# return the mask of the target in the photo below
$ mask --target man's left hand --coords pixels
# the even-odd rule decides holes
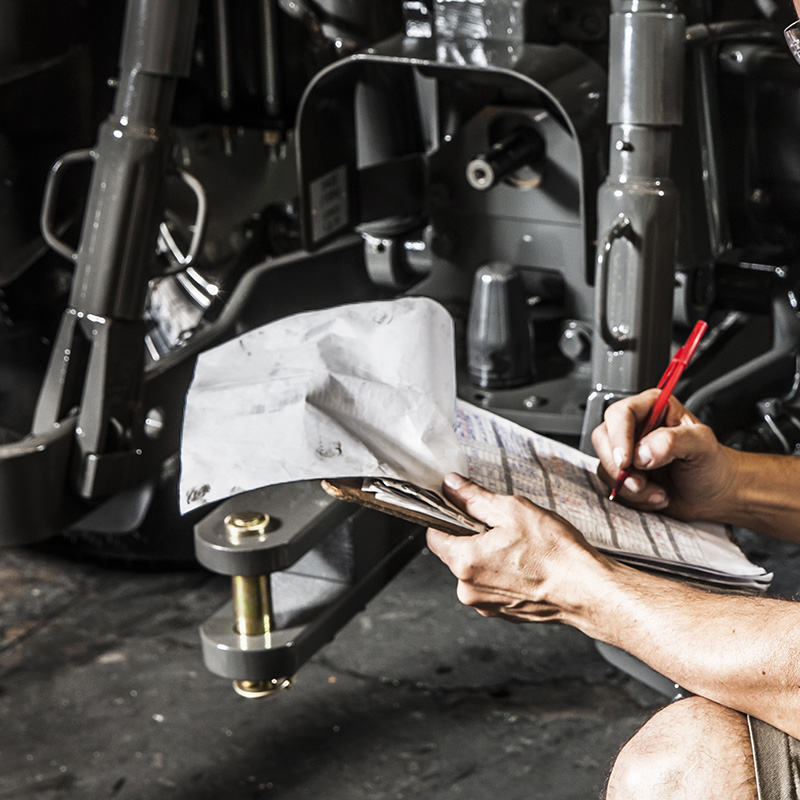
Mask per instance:
[[[458,475],[452,474],[445,479],[445,492],[453,503],[490,527],[487,532],[470,536],[454,536],[432,529],[428,531],[428,546],[450,569],[458,580],[458,597],[461,602],[475,608],[481,615],[500,617],[514,622],[563,621],[585,612],[584,596],[593,571],[603,570],[610,561],[589,545],[579,531],[558,515],[540,508],[524,498],[494,494]]]

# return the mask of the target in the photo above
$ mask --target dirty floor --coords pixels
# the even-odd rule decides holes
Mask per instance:
[[[301,670],[292,689],[268,700],[247,700],[236,695],[228,682],[209,673],[202,663],[197,626],[229,599],[229,580],[195,568],[143,570],[83,563],[32,550],[0,551],[0,800],[127,798],[342,800],[426,799],[587,800],[600,797],[610,763],[621,744],[663,703],[662,697],[607,664],[589,640],[573,630],[555,626],[517,626],[483,618],[457,603],[453,578],[431,554],[422,553]],[[764,545],[751,536],[745,544],[751,557],[778,571],[774,591],[792,596],[800,585],[800,556],[787,544]]]

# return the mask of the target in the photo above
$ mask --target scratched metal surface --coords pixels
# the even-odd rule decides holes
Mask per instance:
[[[588,640],[574,631],[554,626],[516,626],[485,619],[456,603],[453,580],[433,556],[422,554],[302,670],[292,690],[262,702],[236,696],[227,682],[208,673],[202,663],[195,627],[227,600],[228,580],[194,569],[148,572],[74,562],[34,551],[0,551],[0,798],[193,798],[287,798],[291,799],[486,798],[568,800],[597,798],[617,747],[662,703],[661,698],[605,663]],[[780,592],[792,594],[800,572],[796,550],[785,544],[769,549],[753,540],[763,562],[781,564]]]

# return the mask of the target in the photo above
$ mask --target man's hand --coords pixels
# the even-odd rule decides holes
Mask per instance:
[[[591,637],[627,651],[691,692],[765,721],[796,737],[800,735],[800,603],[709,592],[617,563],[592,548],[577,529],[558,516],[520,498],[493,494],[454,474],[447,477],[444,491],[455,504],[491,527],[486,533],[457,537],[429,529],[428,544],[458,578],[458,598],[483,614],[517,622],[556,621],[571,625]],[[800,517],[800,458],[740,453],[721,446],[712,433],[677,401],[670,401],[664,425],[647,436],[633,453],[634,432],[648,414],[656,395],[648,392],[612,405],[594,436],[605,479],[612,485],[621,467],[633,466],[632,485],[627,482],[622,495],[638,507],[651,508],[663,504],[673,515],[734,521],[800,542],[797,521]]]
[[[465,537],[452,536],[433,529],[428,531],[428,546],[450,569],[458,579],[458,597],[462,603],[476,608],[482,615],[501,617],[515,622],[568,621],[585,606],[584,594],[593,571],[604,571],[609,561],[592,548],[575,528],[557,515],[544,510],[523,498],[494,494],[453,473],[445,480],[445,493],[452,502],[490,527],[487,532]]]
[[[612,487],[622,468],[629,472],[619,495],[632,506],[646,510],[663,510],[676,518],[724,520],[734,505],[740,454],[720,444],[709,427],[702,423],[674,398],[670,398],[662,427],[657,428],[645,437],[634,447],[636,431],[641,429],[658,396],[658,390],[649,390],[641,394],[616,402],[606,410],[603,423],[592,433],[592,441],[600,461],[599,476]]]

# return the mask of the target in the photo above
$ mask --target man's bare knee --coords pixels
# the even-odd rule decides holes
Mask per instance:
[[[757,794],[748,728],[745,716],[698,696],[674,703],[657,713],[623,748],[612,770],[608,785],[607,800],[642,800],[719,800],[757,800]]]

